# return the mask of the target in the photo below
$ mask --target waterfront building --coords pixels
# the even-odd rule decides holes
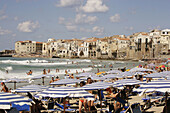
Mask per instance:
[[[162,46],[161,51],[162,56],[163,55],[167,55],[170,54],[170,29],[165,29],[161,31],[161,35],[160,42]]]
[[[28,41],[17,41],[15,44],[15,50],[17,54],[38,54],[38,55],[42,54],[42,47],[43,43],[41,42],[32,41],[26,40]]]

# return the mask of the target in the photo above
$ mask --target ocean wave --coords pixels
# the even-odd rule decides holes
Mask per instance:
[[[29,79],[35,76],[42,75],[42,72],[44,71],[33,71],[32,75],[27,75],[26,73],[28,72],[18,72],[12,73],[14,72],[9,72],[8,74],[5,72],[0,70],[0,79],[8,79],[12,78],[25,79]],[[56,73],[56,70],[54,69],[52,69],[50,73],[47,74],[57,76],[60,75],[64,75],[65,74],[65,70],[67,70],[68,74],[75,74],[76,72],[81,73],[84,71],[87,72],[92,70],[92,68],[90,67],[86,68],[78,68],[70,69],[66,69],[58,70],[60,71]]]
[[[0,61],[0,63],[3,63],[17,65],[23,65],[38,66],[45,66],[58,65],[62,65],[71,64],[71,62],[56,62],[44,60],[40,60],[36,59],[37,60],[24,60],[20,61],[14,60],[4,60]]]

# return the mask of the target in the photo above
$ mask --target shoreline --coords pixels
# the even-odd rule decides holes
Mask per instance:
[[[82,59],[95,60],[105,60],[109,61],[107,60],[118,61],[134,61],[138,62],[141,60],[133,59],[122,59],[108,58],[89,58],[75,57],[54,57],[40,56],[22,56],[14,55],[16,56],[12,55],[13,58],[50,58],[54,59],[52,58],[65,59]],[[142,62],[144,62],[143,60]]]

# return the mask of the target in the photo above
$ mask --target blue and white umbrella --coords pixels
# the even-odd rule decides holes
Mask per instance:
[[[44,86],[44,78],[46,77],[50,78],[48,77],[54,77],[54,75],[50,75],[46,74],[48,75],[43,74],[42,75],[34,76],[30,78],[31,80],[42,79],[42,83]]]
[[[135,85],[143,83],[142,82],[138,80],[134,79],[124,79],[116,81],[113,83],[116,84],[119,85],[117,84],[124,85]]]
[[[75,76],[77,77],[89,77],[95,75],[95,73],[89,72],[85,73],[82,73]]]
[[[81,87],[81,89],[88,90],[99,90],[108,88],[112,86],[113,84],[112,83],[104,82],[95,82],[95,83],[84,85],[86,86]]]
[[[104,79],[106,78],[97,76],[93,76],[89,78],[93,79],[91,80],[106,80]],[[82,77],[84,78],[80,78],[80,80],[87,80],[88,77]]]
[[[57,98],[63,98],[67,97],[78,98],[82,97],[87,98],[94,98],[94,95],[93,95],[86,91],[82,89],[78,88],[71,87],[61,86],[62,87],[58,87],[50,88],[37,94],[35,97],[38,98],[44,97]]]
[[[50,85],[62,85],[69,84],[73,84],[81,82],[81,80],[75,79],[63,79],[50,83]]]
[[[132,72],[122,72],[118,75],[120,75],[124,77],[131,77],[136,73]]]
[[[105,73],[113,74],[117,74],[122,72],[118,70],[111,70]]]
[[[108,79],[121,78],[123,78],[123,76],[119,74],[110,74],[103,76],[103,78]]]
[[[142,85],[138,88],[133,90],[135,92],[151,92],[155,91],[162,92],[170,92],[170,80],[160,80],[158,81],[153,81]]]
[[[16,78],[12,78],[10,79],[3,80],[0,82],[10,83],[14,83],[14,89],[16,89],[16,83],[29,83],[30,81],[26,79],[20,79]]]
[[[45,90],[49,88],[50,87],[38,85],[28,85],[26,86],[25,86],[18,88],[15,90],[11,90],[11,92],[18,93],[27,93],[28,92],[33,93],[37,93]]]
[[[27,105],[31,105],[31,101],[33,100],[23,96],[10,93],[4,93],[0,92],[0,109],[9,109],[13,106],[10,106],[14,104],[15,105],[21,105],[19,106]]]
[[[148,74],[144,77],[149,78],[165,78],[166,77],[165,74],[161,73],[150,73],[152,74]]]
[[[154,72],[154,70],[143,68],[138,68],[137,67],[130,69],[129,73],[130,72],[142,72],[149,71]]]

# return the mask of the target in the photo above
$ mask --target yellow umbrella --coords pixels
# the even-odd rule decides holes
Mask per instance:
[[[106,73],[104,70],[103,72],[100,72],[96,74],[99,75]]]

